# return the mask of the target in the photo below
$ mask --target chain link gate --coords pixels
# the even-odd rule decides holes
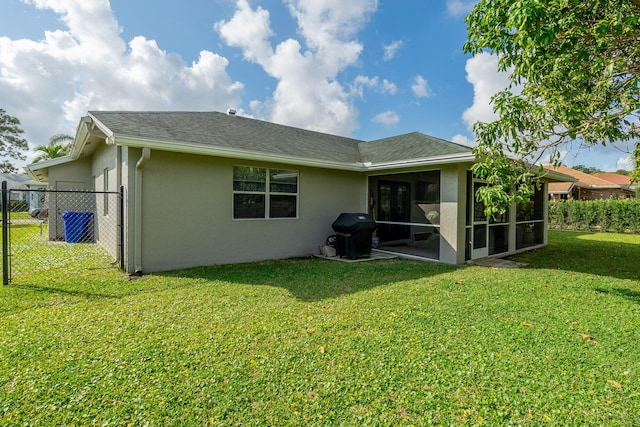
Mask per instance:
[[[7,189],[6,182],[2,182],[2,268],[3,284],[19,281],[28,276],[41,275],[45,278],[54,272],[72,275],[78,272],[106,268],[117,268],[124,269],[124,248],[122,244],[124,239],[122,223],[123,211],[123,190],[116,192],[31,189]]]

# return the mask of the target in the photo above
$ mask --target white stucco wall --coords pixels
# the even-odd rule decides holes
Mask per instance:
[[[141,248],[142,268],[144,272],[160,271],[204,265],[235,263],[311,255],[318,252],[318,248],[332,232],[331,224],[341,212],[366,212],[366,178],[364,174],[271,164],[154,151],[142,170],[142,237]],[[298,218],[246,220],[233,220],[233,165],[240,165],[299,170]],[[130,150],[129,156],[130,174],[135,168],[135,155],[138,150]],[[129,186],[129,201],[133,198],[131,193],[134,186]]]
[[[454,264],[460,264],[465,262],[465,234],[466,212],[467,201],[466,200],[466,180],[469,164],[452,164],[450,165],[444,165],[441,171],[441,198],[440,211],[441,225],[440,232],[441,236],[440,251],[440,261],[445,263]]]
[[[66,163],[49,168],[48,183],[49,181],[49,189],[56,190],[93,190],[93,183],[91,177],[91,167],[89,159],[83,159],[72,162]],[[64,240],[64,223],[61,217],[64,211],[92,211],[95,207],[94,201],[83,198],[75,197],[72,195],[49,193],[47,203],[49,210],[49,240]]]
[[[96,206],[94,215],[95,223],[95,230],[94,228],[96,242],[105,248],[113,258],[119,257],[119,230],[118,226],[119,218],[119,205],[118,197],[114,194],[95,194]],[[116,160],[116,155],[117,147],[113,145],[109,145],[101,144],[92,157],[91,170],[94,190],[104,192],[117,192],[119,179],[117,175]],[[105,181],[105,170],[107,175]]]

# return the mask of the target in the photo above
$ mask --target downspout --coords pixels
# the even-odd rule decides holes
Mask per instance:
[[[142,155],[136,164],[135,179],[134,219],[135,224],[134,237],[134,273],[137,275],[143,275],[142,264],[142,252],[141,248],[142,236],[142,178],[143,176],[142,169],[151,156],[151,149],[145,146],[142,150]]]

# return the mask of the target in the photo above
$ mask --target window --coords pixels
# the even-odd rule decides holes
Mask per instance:
[[[235,166],[233,170],[233,219],[242,219],[283,218],[297,218],[298,177],[298,172],[294,170],[272,169],[243,166]]]

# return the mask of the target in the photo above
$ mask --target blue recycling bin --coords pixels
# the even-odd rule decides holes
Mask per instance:
[[[61,217],[62,217],[64,224],[64,229],[65,241],[69,243],[76,243],[92,241],[93,239],[90,227],[93,217],[93,212],[75,212],[67,211],[62,213]]]

